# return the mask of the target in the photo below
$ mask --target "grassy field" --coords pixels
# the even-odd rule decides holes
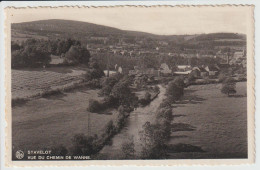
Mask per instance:
[[[247,157],[247,105],[246,82],[239,82],[236,87],[237,93],[234,97],[228,97],[220,92],[221,84],[215,84],[191,86],[184,91],[184,98],[182,102],[176,105],[176,108],[173,108],[174,116],[172,136],[170,144],[174,144],[183,143],[201,147],[206,152],[200,153],[175,153],[171,155],[171,158],[243,158]]]
[[[112,110],[104,114],[90,113],[87,111],[89,99],[101,100],[102,98],[98,97],[97,90],[91,90],[83,88],[46,98],[41,98],[29,101],[21,106],[12,107],[12,143],[14,150],[20,149],[25,151],[28,149],[40,149],[49,148],[61,144],[69,148],[71,145],[71,139],[76,133],[81,133],[88,135],[90,131],[90,135],[98,134],[104,132],[103,128],[110,120],[114,120],[117,115],[117,111]],[[90,119],[90,124],[88,127],[88,119]],[[87,130],[89,126],[91,130]]]
[[[16,70],[12,69],[12,81],[11,79],[12,87],[12,99],[21,98],[26,98],[42,93],[43,91],[47,91],[55,88],[68,85],[74,82],[76,82],[80,81],[82,76],[85,72],[84,69],[80,68],[76,68],[68,67],[67,68],[61,67],[57,67],[55,68],[48,68],[42,69],[44,68],[30,69]]]

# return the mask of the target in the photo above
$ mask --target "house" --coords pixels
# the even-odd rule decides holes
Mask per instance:
[[[208,77],[209,76],[209,72],[203,67],[199,67],[200,71],[200,77],[205,78],[203,77]]]
[[[106,77],[110,77],[112,75],[118,73],[116,71],[106,70],[104,70],[104,73]]]
[[[191,66],[189,65],[178,65],[177,67],[178,71],[184,72],[187,71],[191,70]]]
[[[215,66],[209,66],[205,67],[205,70],[208,72],[209,76],[214,77],[218,75],[219,71],[219,69]]]
[[[191,72],[191,70],[187,71],[178,71],[174,72],[174,75],[189,75]]]
[[[177,75],[189,75],[192,71],[192,69],[190,65],[178,65],[177,68],[177,70],[172,74]]]

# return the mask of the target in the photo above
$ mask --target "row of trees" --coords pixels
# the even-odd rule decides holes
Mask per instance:
[[[172,110],[172,106],[170,105],[174,102],[175,102],[181,98],[184,92],[184,83],[182,78],[180,77],[176,77],[173,81],[169,82],[167,87],[166,94],[167,98],[163,100],[156,112],[156,119],[155,123],[146,122],[143,126],[143,130],[140,133],[142,143],[142,147],[141,156],[144,159],[163,159],[167,157],[167,148],[168,148],[166,144],[170,137],[172,129],[171,123],[173,119]]]

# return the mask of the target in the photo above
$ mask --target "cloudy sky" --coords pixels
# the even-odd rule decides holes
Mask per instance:
[[[79,7],[71,8],[46,8],[14,9],[10,10],[11,23],[16,23],[40,20],[53,19],[62,19],[82,21],[109,26],[125,30],[129,30],[146,32],[163,35],[184,34],[209,33],[220,32],[247,33],[247,28],[248,18],[250,18],[249,7],[233,7],[227,6],[225,7],[171,7],[153,7],[147,8],[125,7],[103,8],[77,8]]]

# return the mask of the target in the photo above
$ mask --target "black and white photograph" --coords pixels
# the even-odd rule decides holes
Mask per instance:
[[[152,7],[148,8],[130,7],[98,8],[44,8],[10,9],[8,15],[10,39],[9,45],[10,93],[10,158],[12,162],[31,161],[73,161],[90,162],[94,160],[221,160],[229,159],[252,160],[252,154],[254,117],[253,55],[252,34],[253,20],[251,16],[253,10],[251,6],[217,6],[187,7]]]

